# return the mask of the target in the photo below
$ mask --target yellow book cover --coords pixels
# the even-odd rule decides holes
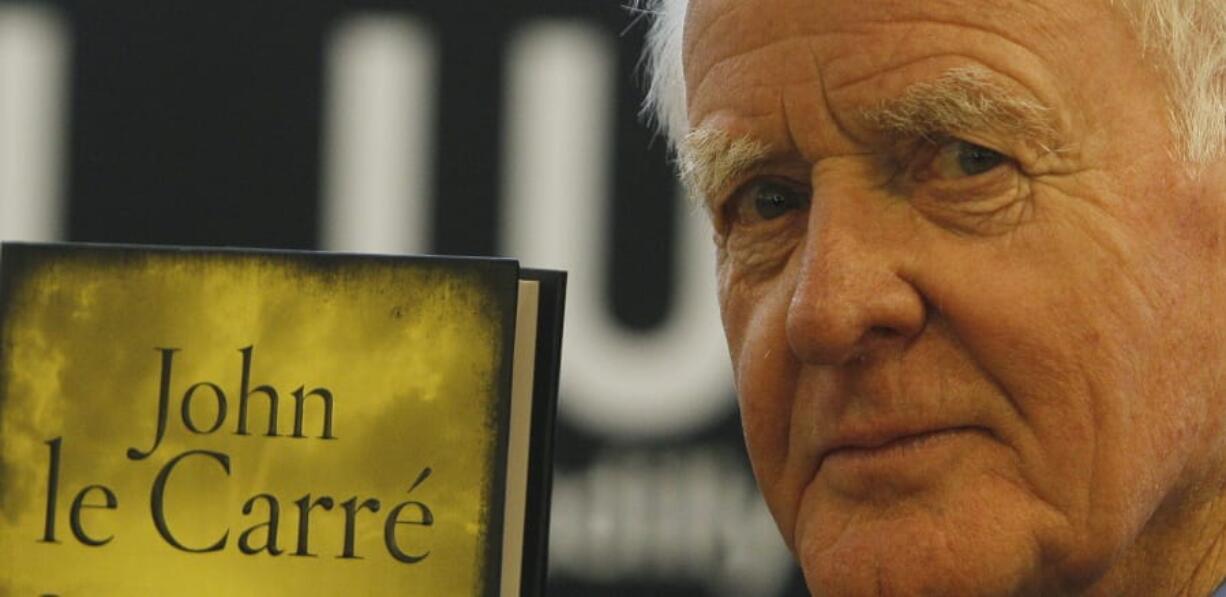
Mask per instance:
[[[290,252],[6,244],[0,254],[0,595],[499,595],[504,501],[520,269],[514,261],[364,256]]]

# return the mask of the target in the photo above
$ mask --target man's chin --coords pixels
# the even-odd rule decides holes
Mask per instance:
[[[1040,580],[1032,577],[1041,561],[1031,529],[1025,527],[1015,513],[1001,512],[978,513],[967,510],[899,507],[881,512],[879,516],[857,512],[852,518],[815,517],[803,528],[797,528],[796,550],[809,590],[815,595],[1009,595],[1030,593]]]

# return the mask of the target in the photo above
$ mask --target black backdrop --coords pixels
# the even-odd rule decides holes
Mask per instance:
[[[681,207],[662,141],[654,138],[637,114],[641,93],[635,71],[646,25],[624,6],[609,0],[547,0],[351,2],[287,0],[183,2],[175,0],[42,1],[64,33],[67,52],[59,206],[60,238],[77,241],[185,244],[322,249],[322,191],[326,42],[337,23],[353,14],[409,14],[428,25],[437,41],[436,108],[432,130],[432,187],[428,247],[432,253],[486,255],[499,252],[506,92],[505,53],[511,33],[541,19],[581,22],[609,34],[615,69],[608,203],[603,214],[612,240],[601,254],[608,264],[603,297],[618,324],[629,333],[649,333],[669,318],[676,264],[665,257],[678,250],[674,221]],[[676,434],[630,437],[561,421],[558,448],[559,501],[554,520],[555,541],[550,593],[561,595],[801,595],[796,575],[758,505],[742,500],[711,505],[712,493],[753,494],[730,393],[725,416]],[[18,3],[0,0],[0,17]],[[752,517],[754,525],[733,525],[730,521]],[[674,551],[657,557],[661,541]],[[586,507],[603,499],[611,505]]]

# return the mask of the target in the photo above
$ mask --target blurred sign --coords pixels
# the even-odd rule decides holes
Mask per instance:
[[[635,69],[646,24],[617,3],[601,0],[499,1],[479,6],[435,0],[416,2],[288,2],[139,3],[126,0],[106,3],[0,3],[0,238],[223,245],[393,252],[514,255],[534,264],[571,270],[551,559],[554,595],[801,595],[792,562],[755,490],[743,453],[724,344],[718,323],[708,225],[677,189],[661,141],[640,123]]]

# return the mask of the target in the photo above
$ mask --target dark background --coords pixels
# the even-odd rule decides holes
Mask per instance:
[[[610,237],[598,253],[606,264],[600,304],[627,334],[646,337],[669,322],[678,272],[676,219],[684,216],[662,140],[656,140],[637,114],[642,92],[635,70],[647,24],[618,2],[599,0],[337,2],[324,0],[33,2],[0,1],[0,34],[20,38],[20,27],[30,22],[48,25],[63,52],[59,109],[40,135],[57,135],[60,149],[43,155],[57,181],[44,196],[22,196],[24,187],[0,183],[0,205],[10,204],[9,222],[0,224],[0,237],[30,239],[320,249],[324,244],[323,185],[328,43],[333,30],[352,16],[410,18],[432,31],[436,74],[431,132],[431,197],[424,250],[438,254],[499,255],[506,138],[506,50],[511,37],[533,23],[575,24],[605,36],[615,65],[606,109],[612,123],[607,200],[601,207]],[[753,491],[730,389],[716,397],[726,414],[668,433],[636,434],[568,421],[564,407],[559,427],[551,595],[803,595],[791,563]],[[0,177],[17,176],[29,158],[15,131],[0,129],[0,137],[13,136],[0,158]],[[12,207],[23,202],[51,205],[53,226],[23,228]],[[0,38],[0,53],[33,51]],[[561,402],[584,400],[563,390]],[[5,127],[4,105],[0,99],[0,127]],[[6,89],[9,98],[26,90]],[[23,118],[10,108],[7,118]]]

